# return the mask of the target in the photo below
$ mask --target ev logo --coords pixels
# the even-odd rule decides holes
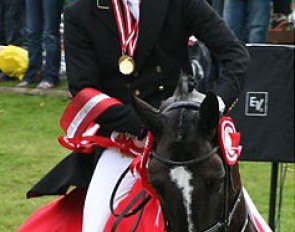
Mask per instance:
[[[268,92],[247,92],[246,95],[246,101],[245,110],[246,116],[267,116],[268,100]]]

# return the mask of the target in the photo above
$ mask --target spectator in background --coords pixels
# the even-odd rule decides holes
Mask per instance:
[[[270,19],[270,0],[225,0],[224,7],[223,17],[226,22],[239,39],[247,43],[261,43],[265,42]]]
[[[22,46],[24,45],[25,37],[24,29],[25,7],[25,0],[0,0],[0,37],[1,45],[10,45]]]
[[[273,13],[271,23],[271,27],[274,29],[280,29],[282,30],[286,28],[288,24],[288,16],[291,14],[292,10],[291,8],[292,0],[272,0],[273,2]]]
[[[209,2],[218,13],[220,16],[223,16],[224,2],[224,0],[208,0]]]
[[[275,14],[278,13],[286,15],[289,15],[291,12],[291,8],[292,0],[273,0],[273,10]]]
[[[17,87],[26,87],[31,83],[38,81],[38,74],[42,69],[43,60],[42,51],[43,51],[42,47],[44,46],[45,54],[45,64],[43,72],[43,77],[37,87],[41,89],[48,89],[53,87],[59,83],[59,75],[61,52],[59,28],[64,1],[62,0],[26,0],[26,17],[29,59],[29,67],[25,75],[24,80],[17,85]]]
[[[4,11],[5,13],[4,4],[4,0],[0,0],[0,45],[2,45],[6,44],[5,33],[4,18]]]
[[[25,0],[0,0],[0,45],[7,45],[24,46],[25,40],[24,24],[25,12]],[[0,81],[3,81],[12,80],[0,71]]]
[[[70,4],[75,2],[79,0],[67,0],[67,3]]]

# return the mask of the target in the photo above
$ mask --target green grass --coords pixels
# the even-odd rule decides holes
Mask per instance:
[[[25,198],[25,192],[44,174],[60,160],[67,151],[60,146],[57,141],[57,137],[63,134],[59,127],[59,119],[68,100],[65,98],[45,97],[5,94],[0,94],[0,191],[1,195],[0,210],[0,231],[6,232],[13,231],[29,214],[34,209],[50,199],[46,198],[27,200]]]
[[[270,163],[244,162],[240,162],[240,170],[242,178],[243,183],[245,187],[249,193],[259,211],[268,222],[270,185],[271,165]],[[281,216],[281,232],[295,232],[295,164],[284,164],[287,169],[286,177],[283,192],[283,198]],[[278,198],[277,200],[277,211],[278,209]],[[277,197],[279,194],[279,189],[277,192]],[[278,212],[275,213],[278,215]]]
[[[59,145],[56,138],[63,133],[59,127],[59,119],[63,111],[69,100],[69,98],[41,96],[32,96],[8,94],[0,94],[0,232],[13,232],[21,222],[25,220],[32,211],[47,202],[52,200],[52,197],[45,197],[37,199],[25,200],[25,192],[49,170],[65,156],[68,152]],[[267,219],[268,215],[270,176],[270,163],[265,163],[240,162],[240,168],[244,184],[263,216]],[[282,209],[282,213],[281,232],[293,232],[295,227],[295,189],[294,164],[289,164],[287,174],[284,191],[284,199]]]

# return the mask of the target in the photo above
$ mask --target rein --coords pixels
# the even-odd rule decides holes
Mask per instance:
[[[111,232],[115,232],[119,224],[122,220],[124,218],[126,218],[134,215],[139,212],[136,222],[133,227],[131,232],[135,232],[138,225],[140,221],[143,211],[143,209],[145,205],[151,198],[151,196],[147,195],[145,191],[145,190],[140,191],[130,202],[122,212],[118,213],[115,212],[114,207],[114,200],[118,189],[122,181],[125,177],[129,171],[129,166],[121,175],[118,180],[112,192],[112,193],[109,205],[111,211],[113,215],[117,218],[114,224],[113,224]],[[136,203],[137,203],[137,205],[133,210],[132,207],[134,207]],[[140,200],[142,201],[138,203],[136,202]]]
[[[214,225],[212,226],[208,229],[203,232],[212,232],[219,231],[219,229],[223,228],[223,231],[228,231],[228,228],[231,222],[232,218],[238,207],[241,201],[242,194],[242,190],[241,190],[237,199],[236,200],[232,209],[228,214],[228,215],[223,222],[218,222]],[[240,232],[244,232],[248,224],[249,220],[248,213],[247,213],[243,226]]]

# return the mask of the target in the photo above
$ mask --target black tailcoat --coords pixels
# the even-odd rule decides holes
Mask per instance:
[[[187,47],[188,39],[192,34],[206,44],[221,65],[221,71],[214,89],[215,93],[222,98],[228,108],[237,97],[245,75],[249,61],[249,57],[245,48],[225,25],[223,21],[208,4],[205,0],[141,0],[138,43],[135,55],[136,71],[127,77],[120,73],[118,67],[118,59],[122,53],[115,19],[110,0],[100,0],[100,4],[110,9],[99,9],[96,0],[81,0],[65,9],[65,41],[67,72],[70,90],[73,95],[85,87],[93,87],[105,93],[122,101],[125,105],[113,107],[96,120],[105,129],[126,132],[140,136],[142,132],[141,123],[134,112],[130,103],[130,95],[134,94],[157,107],[162,100],[172,95],[177,83],[181,70],[188,71],[190,66]],[[64,192],[69,184],[83,186],[87,186],[96,162],[88,155],[91,165],[80,169],[81,158],[79,154],[73,154],[66,163],[65,160],[34,187],[32,192],[55,194]],[[48,186],[48,182],[57,183],[54,187],[46,187],[47,191],[40,191],[38,186]],[[77,173],[85,173],[81,181],[81,175],[77,178]],[[71,168],[66,168],[68,162]],[[65,169],[69,171],[65,175]],[[59,179],[60,174],[64,177]]]

